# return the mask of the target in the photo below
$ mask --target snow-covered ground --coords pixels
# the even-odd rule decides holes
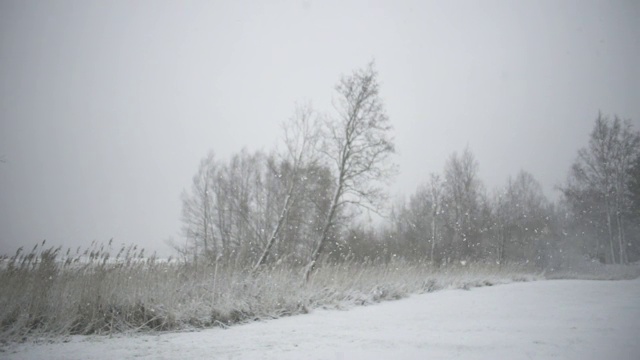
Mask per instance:
[[[267,359],[549,359],[640,359],[640,279],[623,281],[555,280],[513,284],[467,290],[449,290],[414,296],[406,299],[342,311],[315,310],[310,314],[232,327],[226,330],[218,328],[203,331],[110,337],[75,337],[65,343],[15,345],[0,352],[0,358],[19,359]]]

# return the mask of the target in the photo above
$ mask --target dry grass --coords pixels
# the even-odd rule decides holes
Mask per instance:
[[[89,250],[61,253],[60,249],[34,249],[28,254],[18,253],[14,256],[0,259],[0,341],[7,343],[37,337],[58,337],[76,334],[108,334],[137,331],[159,331],[220,326],[224,327],[238,323],[305,313],[314,308],[343,308],[401,298],[413,293],[424,293],[446,288],[465,288],[536,279],[532,272],[524,269],[477,264],[435,270],[427,263],[411,263],[399,260],[384,264],[362,263],[323,264],[307,284],[302,281],[302,269],[284,265],[267,268],[255,275],[242,269],[213,264],[205,266],[146,258],[143,251],[134,247],[122,248],[114,258],[110,253],[109,247],[94,245]]]

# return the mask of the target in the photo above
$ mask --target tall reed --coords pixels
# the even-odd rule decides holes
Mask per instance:
[[[323,263],[309,282],[302,282],[303,267],[281,264],[263,268],[259,273],[218,262],[192,264],[169,259],[161,260],[134,246],[122,246],[113,257],[112,242],[105,244],[94,243],[87,249],[76,249],[46,248],[43,241],[26,254],[21,248],[15,255],[0,257],[0,342],[18,341],[34,337],[57,337],[76,334],[108,334],[137,331],[157,331],[200,328],[215,326],[225,327],[238,323],[305,313],[315,308],[343,308],[401,298],[413,293],[429,292],[444,288],[467,288],[537,278],[530,269],[478,264],[437,269],[425,262],[404,261]]]

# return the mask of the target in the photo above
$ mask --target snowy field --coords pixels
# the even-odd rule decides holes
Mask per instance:
[[[627,359],[640,360],[640,279],[619,281],[554,280],[512,284],[466,290],[448,290],[410,297],[406,299],[346,310],[316,310],[309,314],[237,326],[227,329],[216,328],[203,331],[108,337],[92,336],[77,336],[64,343],[14,345],[0,352],[0,358],[15,359],[291,359]]]

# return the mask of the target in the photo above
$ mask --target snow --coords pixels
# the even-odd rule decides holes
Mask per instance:
[[[620,281],[553,280],[511,284],[467,290],[448,290],[410,297],[406,299],[346,310],[314,310],[310,314],[237,326],[226,329],[219,328],[190,332],[136,335],[74,337],[68,342],[14,345],[0,352],[0,358],[17,359],[124,359],[137,358],[162,359],[388,359],[640,359],[640,279]]]

